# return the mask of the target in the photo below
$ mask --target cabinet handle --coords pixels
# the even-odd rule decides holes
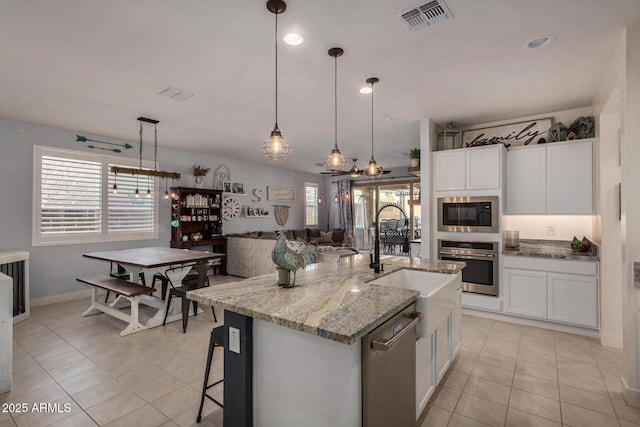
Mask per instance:
[[[423,320],[424,316],[418,312],[413,312],[408,316],[414,319],[401,330],[390,339],[386,339],[382,338],[374,340],[372,343],[372,348],[376,350],[380,350],[385,351],[389,350],[408,330],[416,325]]]

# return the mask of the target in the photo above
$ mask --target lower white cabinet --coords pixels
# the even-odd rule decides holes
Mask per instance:
[[[505,256],[503,263],[503,276],[505,291],[505,312],[516,315],[546,320],[573,325],[597,329],[599,325],[599,306],[598,273],[597,262],[531,258],[527,257]]]

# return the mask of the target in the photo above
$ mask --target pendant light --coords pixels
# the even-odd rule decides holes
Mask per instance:
[[[366,82],[371,88],[371,141],[372,153],[371,158],[367,167],[364,171],[364,175],[374,177],[381,175],[383,172],[383,168],[378,165],[374,157],[374,123],[373,100],[373,85],[377,83],[380,79],[373,77],[366,80]]]
[[[337,129],[337,57],[342,56],[344,52],[342,48],[336,47],[328,50],[328,55],[334,58],[334,124],[335,128],[334,132],[335,138],[334,146],[325,163],[325,169],[329,171],[342,171],[346,165],[345,159],[338,146]]]
[[[275,126],[269,138],[263,143],[261,151],[269,160],[283,160],[290,156],[291,150],[287,142],[282,135],[277,123],[278,115],[278,64],[277,57],[278,35],[278,30],[277,21],[278,15],[286,11],[286,3],[282,0],[267,0],[267,8],[271,13],[275,14]]]

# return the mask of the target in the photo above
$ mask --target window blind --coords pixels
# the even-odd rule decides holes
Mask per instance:
[[[108,175],[108,188],[111,189],[115,183],[117,183],[118,193],[108,192],[108,205],[107,224],[108,232],[112,233],[125,232],[152,232],[154,225],[154,210],[155,196],[154,189],[155,187],[154,178],[149,178],[142,176],[138,177],[130,175],[119,175],[116,177],[111,171]],[[134,194],[137,187],[139,191],[139,198],[135,198]],[[149,188],[151,192],[151,197],[147,199],[146,195]],[[109,164],[109,171],[112,166],[122,166]]]
[[[305,183],[305,225],[309,226],[313,226],[318,225],[318,188],[317,184],[313,184]]]

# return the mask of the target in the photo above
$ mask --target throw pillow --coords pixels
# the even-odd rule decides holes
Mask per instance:
[[[319,243],[332,243],[333,241],[333,231],[323,232],[325,231],[320,231],[320,236]]]
[[[297,240],[308,240],[307,236],[307,232],[306,229],[303,229],[299,230],[293,230],[294,238]]]
[[[343,247],[354,247],[355,245],[354,239],[353,236],[347,235],[346,235],[342,244]]]
[[[333,229],[333,242],[342,243],[344,239],[346,230],[342,229]]]
[[[309,240],[314,239],[320,238],[320,230],[318,229],[306,229],[308,238]]]

